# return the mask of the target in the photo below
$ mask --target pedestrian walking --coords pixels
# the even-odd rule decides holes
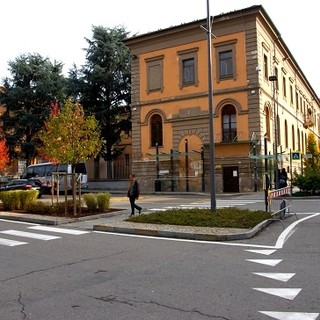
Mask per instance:
[[[142,208],[135,203],[135,201],[139,198],[140,192],[139,182],[136,179],[136,178],[135,174],[131,174],[129,180],[129,186],[128,190],[127,195],[129,199],[131,207],[131,212],[130,216],[133,216],[135,213],[135,209],[137,209],[140,215]]]
[[[283,188],[287,186],[287,182],[288,178],[287,173],[285,168],[282,168],[281,173],[279,169],[279,188]]]

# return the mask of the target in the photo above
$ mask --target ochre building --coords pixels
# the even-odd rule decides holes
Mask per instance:
[[[272,21],[262,6],[253,6],[245,9],[219,15],[212,18],[212,63],[214,170],[216,192],[241,192],[262,190],[268,180],[274,188],[278,170],[284,168],[290,178],[292,172],[301,170],[302,161],[296,158],[306,152],[308,134],[312,131],[319,140],[319,99]],[[140,180],[142,190],[154,191],[210,191],[210,157],[209,106],[208,55],[207,18],[126,39],[126,45],[130,48],[132,61],[132,170]]]

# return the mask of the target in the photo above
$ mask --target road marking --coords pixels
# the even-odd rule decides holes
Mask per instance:
[[[39,224],[29,222],[17,221],[14,220],[0,219],[0,221],[8,223],[22,224],[31,225],[37,225]]]
[[[220,245],[227,246],[234,246],[252,248],[271,249],[269,250],[280,249],[284,246],[284,239],[288,239],[287,235],[286,237],[287,230],[292,227],[290,226],[282,232],[278,238],[276,245],[262,245],[258,244],[238,243],[218,241],[212,241],[196,240],[184,239],[172,238],[162,237],[158,237],[143,235],[129,234],[112,232],[96,231],[92,232],[103,234],[115,236],[126,237],[141,238],[162,241],[162,240],[167,241],[186,242],[202,244]],[[295,227],[299,223],[304,221],[304,220],[312,218],[320,214],[320,213],[314,213],[314,214],[305,218],[295,221]],[[154,211],[164,211],[167,209],[149,209],[147,210]]]
[[[148,208],[148,210],[153,211],[164,211],[174,209],[198,209],[196,208],[208,209],[212,206],[211,205],[210,201],[201,201],[197,202],[194,202],[190,204],[183,204],[175,206],[169,206],[161,208]],[[240,200],[242,199],[235,200],[229,199],[231,200],[224,200],[226,199],[220,200],[218,199],[216,204],[217,208],[222,208],[229,207],[240,206],[248,204],[259,203],[264,202],[264,200]]]
[[[252,289],[276,296],[290,300],[293,300],[299,293],[302,289],[300,288],[252,288]]]
[[[71,229],[59,228],[42,226],[38,225],[40,226],[29,227],[29,229],[45,231],[60,233],[68,234],[73,235],[81,235],[86,234],[91,232],[89,231],[84,231]]]
[[[275,266],[281,262],[283,260],[281,259],[246,259],[246,261],[262,264],[270,266]]]
[[[21,231],[17,230],[3,230],[5,231],[1,231],[0,233],[10,235],[21,237],[25,237],[30,238],[47,241],[52,240],[58,239],[61,237],[45,235],[41,234],[34,233]]]
[[[27,242],[23,242],[11,240],[6,239],[2,238],[0,238],[0,245],[7,246],[11,246],[9,247],[23,245],[25,244],[29,244]]]
[[[286,282],[292,278],[295,274],[296,273],[258,273],[254,272],[253,274],[259,275],[260,276],[269,278],[280,281],[285,282]]]
[[[248,249],[244,251],[251,252],[265,255],[270,255],[274,253],[275,252],[277,251],[275,250],[251,250]]]
[[[286,228],[281,234],[278,239],[276,243],[275,248],[279,248],[279,249],[283,248],[283,246],[284,244],[295,231],[294,229],[295,229],[298,224],[304,221],[315,217],[316,216],[320,215],[320,213],[316,213],[312,215],[311,215],[296,221]]]
[[[313,313],[293,312],[278,312],[262,311],[258,311],[261,313],[274,318],[274,319],[281,320],[316,320],[319,315],[319,313]]]

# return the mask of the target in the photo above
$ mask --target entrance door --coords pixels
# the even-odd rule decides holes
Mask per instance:
[[[223,192],[239,192],[239,174],[238,167],[224,167],[223,170]]]

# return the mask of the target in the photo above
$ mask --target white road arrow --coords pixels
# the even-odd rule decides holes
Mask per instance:
[[[319,313],[313,313],[293,312],[276,312],[262,311],[258,311],[261,313],[271,317],[275,319],[282,320],[316,320],[319,315]]]
[[[295,274],[296,273],[253,273],[260,276],[269,278],[280,281],[285,282],[286,282],[292,278]]]
[[[275,252],[277,251],[275,250],[244,250],[246,251],[260,254],[265,255],[270,255]]]
[[[275,266],[283,260],[281,259],[246,259],[246,260],[251,262],[258,263],[271,266]]]
[[[302,289],[300,288],[252,288],[255,290],[263,292],[269,294],[273,295],[290,300],[293,300],[299,293]]]

